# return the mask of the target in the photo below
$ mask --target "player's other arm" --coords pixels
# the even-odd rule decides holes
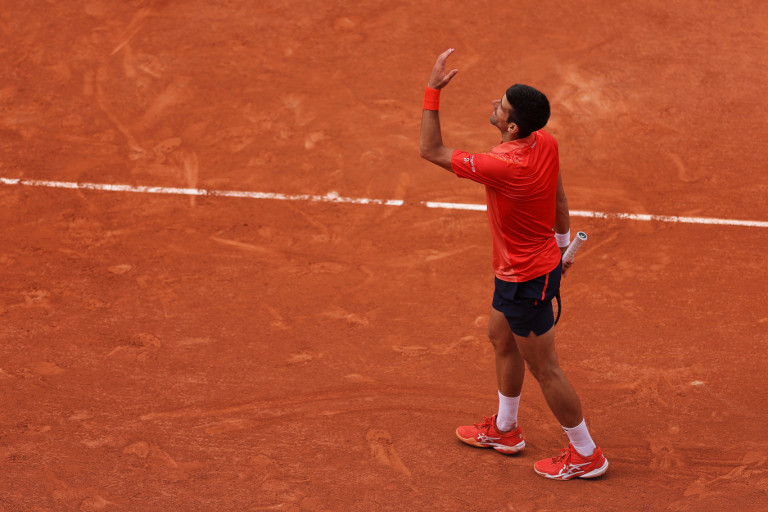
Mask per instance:
[[[563,234],[567,233],[570,229],[570,219],[568,203],[564,189],[562,179],[562,174],[558,173],[558,177],[556,199],[556,216],[554,228],[555,232]]]
[[[568,203],[564,189],[562,179],[562,174],[558,173],[558,177],[556,199],[556,216],[554,228],[555,233],[564,234],[569,232],[570,228],[570,219]],[[563,270],[563,275],[573,263],[572,261],[564,263]],[[562,256],[566,250],[567,246],[563,247],[560,247],[561,255]]]
[[[425,107],[422,114],[419,153],[421,157],[452,172],[451,160],[454,150],[443,145],[439,116],[436,103],[439,97],[434,93],[427,91],[427,95],[433,95],[429,98],[425,96]],[[445,68],[447,58],[453,53],[454,49],[448,49],[439,56],[434,66],[428,83],[428,87],[439,92],[458,72],[457,68],[446,73]]]

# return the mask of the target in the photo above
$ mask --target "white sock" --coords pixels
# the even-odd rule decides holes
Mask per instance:
[[[496,424],[499,430],[504,431],[510,430],[517,421],[519,401],[520,401],[520,396],[514,397],[505,397],[499,390],[498,394],[499,398],[499,406],[496,420]]]
[[[571,443],[578,453],[584,457],[588,457],[592,455],[596,449],[596,445],[589,434],[584,418],[581,423],[575,427],[571,428],[563,427]]]

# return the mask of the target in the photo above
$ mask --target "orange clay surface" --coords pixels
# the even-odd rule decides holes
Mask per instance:
[[[0,184],[0,511],[561,511],[768,511],[766,242],[767,228],[572,217],[572,227],[590,235],[562,289],[565,308],[557,336],[561,365],[581,396],[590,430],[612,465],[598,481],[549,482],[533,473],[534,461],[557,454],[568,442],[528,374],[519,419],[529,445],[510,457],[460,444],[453,431],[497,410],[493,355],[485,333],[492,289],[490,238],[484,212],[428,209],[422,201],[484,203],[483,188],[421,161],[417,149],[423,90],[436,56],[447,47],[457,48],[449,63],[461,70],[440,101],[446,145],[483,152],[499,141],[489,122],[490,103],[514,82],[531,83],[547,93],[554,107],[549,129],[560,141],[562,171],[571,209],[768,221],[765,139],[768,3],[756,1],[457,1],[425,2],[0,0],[0,177],[42,180],[362,197],[405,200],[398,206],[139,194]]]

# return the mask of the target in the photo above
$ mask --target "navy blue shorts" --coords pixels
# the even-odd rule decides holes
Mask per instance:
[[[549,273],[528,281],[516,283],[508,282],[495,278],[495,288],[492,304],[493,308],[504,314],[513,332],[518,336],[527,337],[531,331],[538,336],[543,334],[554,326],[554,318],[552,304],[552,300],[559,290],[562,271],[562,262],[557,267]]]

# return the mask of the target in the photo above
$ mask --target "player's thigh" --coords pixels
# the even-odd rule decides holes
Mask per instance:
[[[509,350],[515,350],[515,337],[504,314],[496,309],[491,308],[489,317],[488,328],[488,335],[491,342],[498,348]]]
[[[534,375],[540,372],[550,371],[559,367],[554,341],[554,337],[555,327],[538,336],[532,333],[526,337],[520,336],[515,334],[514,337],[518,350]]]

